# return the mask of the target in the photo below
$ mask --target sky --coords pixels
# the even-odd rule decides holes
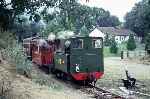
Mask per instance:
[[[120,21],[124,22],[122,21],[124,21],[124,17],[126,13],[130,11],[132,8],[133,6],[134,8],[135,3],[139,2],[140,1],[142,0],[89,0],[88,4],[87,2],[84,2],[87,0],[81,0],[79,1],[81,4],[85,4],[89,6],[94,7],[92,6],[103,8],[106,10],[107,10],[112,14],[110,15],[114,15],[118,17]]]

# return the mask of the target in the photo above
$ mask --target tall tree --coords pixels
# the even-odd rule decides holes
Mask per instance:
[[[4,28],[5,29],[9,28],[9,26],[13,24],[16,17],[18,15],[24,12],[32,14],[34,14],[36,10],[42,6],[46,6],[45,5],[49,7],[49,6],[52,7],[56,6],[56,4],[61,0],[49,0],[51,1],[43,0],[11,0],[8,4],[8,0],[1,0],[0,3],[0,27]]]
[[[128,13],[126,14],[125,19],[126,23],[125,21],[125,27],[130,29],[134,31],[136,33],[137,33],[138,36],[140,36],[144,37],[146,34],[146,33],[150,32],[150,12],[149,8],[150,10],[150,5],[149,0],[142,0],[142,1],[136,4],[135,5],[132,10]]]
[[[89,32],[93,30],[96,26],[115,26],[119,25],[120,22],[119,21],[117,17],[113,16],[111,16],[109,12],[104,10],[105,9],[93,7],[89,7],[84,5],[82,5],[78,3],[74,0],[75,1],[71,0],[70,1],[66,0],[63,0],[59,5],[59,7],[58,5],[59,11],[58,11],[56,16],[55,13],[51,14],[51,16],[55,16],[57,20],[60,25],[64,25],[62,26],[67,30],[71,30],[75,32],[75,33],[79,33],[81,29],[81,28],[85,26]],[[48,20],[54,19],[54,17]],[[47,18],[46,21],[48,21]]]

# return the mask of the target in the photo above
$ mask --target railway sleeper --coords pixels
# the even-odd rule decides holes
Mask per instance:
[[[96,91],[96,95],[97,97],[101,97],[102,98],[96,98],[99,99],[124,99],[124,98],[120,96],[107,91],[97,88],[95,89],[99,91],[97,93]]]

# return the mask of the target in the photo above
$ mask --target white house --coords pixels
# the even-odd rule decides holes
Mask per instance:
[[[129,39],[129,35],[132,34],[134,34],[136,39],[140,40],[140,38],[136,36],[136,34],[132,31],[128,29],[123,29],[112,27],[97,27],[99,28],[95,28],[89,35],[90,36],[97,36],[98,34],[98,37],[103,37],[104,40],[105,38],[105,36],[108,35],[110,37],[115,37],[115,41],[118,43],[121,43],[128,40]]]
[[[98,29],[96,28],[88,35],[91,37],[100,37],[104,38],[105,35],[103,35],[105,34]]]

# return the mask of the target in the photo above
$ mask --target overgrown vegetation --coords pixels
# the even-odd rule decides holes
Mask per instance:
[[[148,0],[142,0],[136,4],[135,5],[130,12],[127,13],[125,17],[125,22],[126,20],[125,25],[125,27],[130,29],[134,31],[136,33],[137,33],[138,36],[146,37],[147,33],[149,33],[150,31],[150,16],[149,18],[150,14],[150,9],[149,11],[150,7],[150,1]]]
[[[112,38],[111,39],[110,52],[116,54],[117,54],[118,50],[117,42],[116,42],[114,37]]]
[[[23,49],[21,45],[17,44],[15,45],[12,46],[14,47],[9,47],[3,50],[2,49],[3,56],[7,61],[16,65],[16,69],[18,73],[22,74],[28,77],[30,77],[31,67],[32,67],[32,63],[28,60],[27,59],[26,55],[23,53]]]
[[[110,52],[110,47],[106,47],[105,45],[104,49],[103,54],[104,52],[104,57],[120,57],[120,50],[118,48],[118,53],[116,54]]]
[[[54,89],[58,91],[62,90],[63,88],[63,86],[62,85],[57,83],[57,82],[52,79],[52,75],[48,75],[48,77],[46,74],[42,73],[37,70],[36,72],[35,69],[33,73],[32,71],[32,81],[42,86],[45,85],[49,87],[50,89]]]
[[[9,47],[12,47],[14,45],[15,41],[15,39],[14,41],[15,37],[13,33],[5,32],[1,32],[0,30],[0,49],[5,49]]]
[[[21,45],[22,44],[17,43],[16,39],[15,41],[15,36],[8,32],[0,32],[0,40],[4,42],[2,44],[0,41],[0,46],[3,59],[8,61],[8,62],[13,64],[16,65],[16,71],[19,73],[27,75],[25,76],[30,76],[30,74],[32,63],[28,60],[27,59],[25,53],[24,54],[23,49]]]
[[[130,34],[127,44],[127,49],[131,51],[132,51],[136,49],[136,45],[135,41],[134,36],[133,34]]]
[[[106,46],[110,46],[111,45],[111,41],[109,35],[107,33],[104,39],[104,45]]]
[[[150,33],[148,33],[146,37],[145,44],[146,44],[145,47],[145,51],[146,49],[149,55],[150,53]]]

